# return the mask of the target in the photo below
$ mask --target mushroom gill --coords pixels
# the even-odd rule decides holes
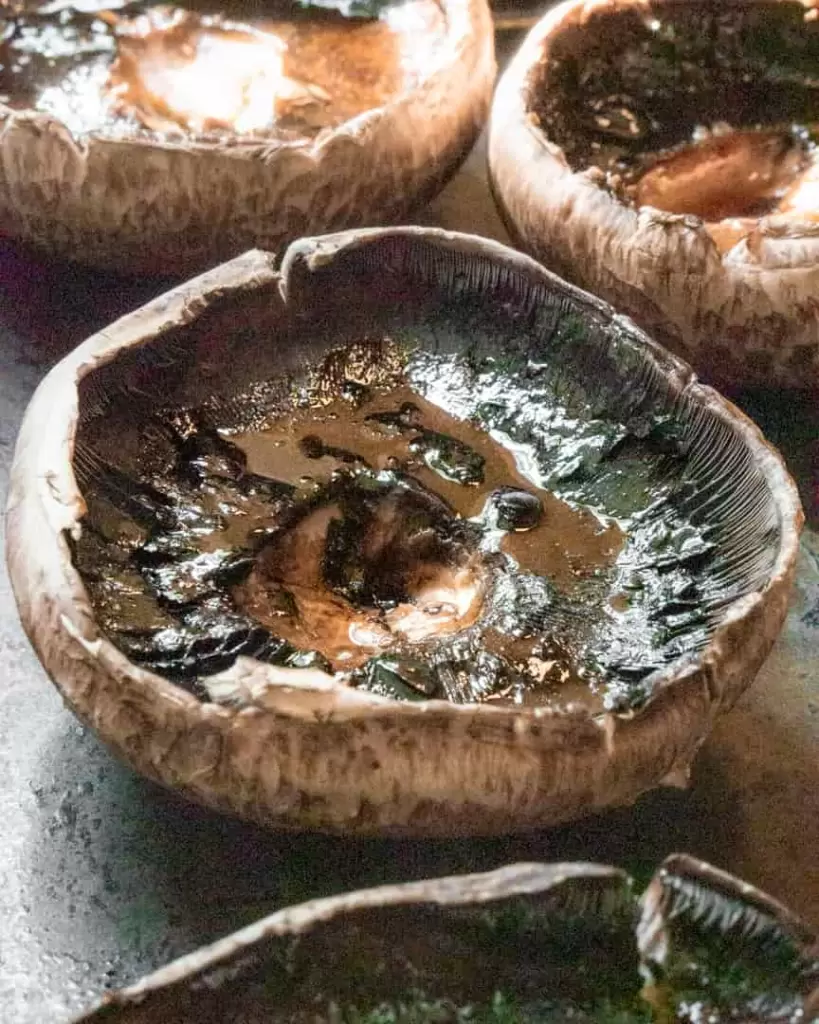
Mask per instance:
[[[511,249],[477,238],[404,227],[301,240],[279,260],[254,251],[157,299],[69,354],[40,384],[20,432],[10,488],[7,555],[22,621],[46,667],[71,706],[131,766],[194,800],[272,826],[402,835],[495,834],[558,822],[632,801],[653,786],[682,779],[712,724],[751,683],[784,621],[802,519],[795,488],[777,454],[747,419],[622,316]],[[328,644],[327,619],[390,641],[357,668],[341,669]],[[258,582],[266,619],[241,602],[249,581]],[[338,601],[339,614],[313,615],[304,598]],[[316,641],[289,634],[309,621]],[[442,613],[456,629],[430,634]]]

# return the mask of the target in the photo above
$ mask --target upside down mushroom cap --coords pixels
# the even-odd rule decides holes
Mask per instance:
[[[819,938],[814,928],[753,887],[688,855],[668,856],[638,900],[633,881],[621,869],[589,863],[513,864],[488,873],[437,878],[358,891],[286,908],[162,968],[122,990],[106,994],[96,1008],[75,1023],[156,1024],[239,1020],[251,1024],[328,1016],[353,1006],[361,1015],[378,1007],[403,1006],[409,998],[447,1010],[505,999],[514,1020],[516,1007],[539,1003],[543,1019],[601,1020],[588,1009],[596,1002],[602,1013],[623,1006],[616,1019],[647,1020],[646,1010],[662,994],[640,987],[639,973],[683,983],[688,1004],[712,1007],[726,1019],[753,1020],[759,1024],[812,1019],[819,1010]],[[675,979],[681,964],[694,960],[700,970]],[[732,987],[727,975],[738,970],[740,981]]]
[[[469,153],[488,113],[495,72],[493,22],[485,0],[441,0],[445,35],[427,71],[417,82],[385,103],[311,137],[289,142],[247,133],[221,137],[138,132],[76,136],[56,116],[31,109],[14,109],[0,101],[0,231],[51,256],[136,275],[155,274],[181,279],[256,246],[274,250],[305,234],[403,220],[410,210],[434,197]]]
[[[527,257],[487,240],[430,229],[372,229],[299,241],[280,262],[262,252],[249,252],[160,297],[89,339],[49,373],[32,400],[17,442],[8,506],[7,560],[23,625],[43,664],[73,711],[134,769],[195,801],[270,826],[358,833],[453,835],[501,833],[552,824],[631,801],[659,783],[684,784],[692,760],[717,714],[730,708],[758,671],[784,621],[802,518],[797,492],[779,456],[744,415],[608,306],[557,279]],[[72,461],[78,432],[120,410],[124,417],[111,439],[116,451],[134,448],[128,422],[156,403],[199,401],[212,394],[229,395],[270,374],[297,374],[340,336],[363,327],[387,331],[400,321],[432,352],[443,332],[468,339],[484,331],[501,357],[507,344],[537,355],[536,371],[563,400],[590,403],[599,422],[640,425],[649,416],[674,425],[688,461],[678,507],[707,518],[715,560],[704,576],[708,633],[647,678],[635,708],[592,714],[586,709],[395,701],[323,678],[273,683],[270,667],[250,658],[238,659],[229,675],[250,696],[239,709],[199,699],[169,680],[130,661],[104,634],[72,557],[86,508]]]
[[[597,141],[585,95],[569,89],[560,77],[563,67],[585,68],[591,54],[605,66],[598,48],[619,56],[635,39],[634,48],[608,81],[612,104],[640,102],[641,77],[652,58],[643,37],[658,36],[665,20],[683,30],[660,40],[664,46],[696,47],[723,33],[730,38],[732,18],[749,17],[748,37],[760,38],[754,60],[764,60],[766,32],[775,38],[781,22],[766,23],[766,10],[781,13],[783,52],[796,32],[803,31],[805,54],[814,53],[817,25],[813,0],[739,0],[716,6],[688,0],[566,0],[547,13],[534,27],[501,78],[493,102],[489,136],[490,181],[495,199],[509,231],[524,249],[559,274],[608,301],[632,317],[657,340],[688,360],[700,374],[721,388],[775,385],[814,390],[819,382],[819,313],[815,299],[819,282],[819,227],[814,214],[785,213],[761,217],[747,234],[722,253],[700,216],[669,212],[628,200],[608,186],[606,175],[595,162],[594,147],[608,145]],[[670,59],[683,78],[686,66],[708,68],[708,57],[682,52]],[[631,129],[637,133],[641,114],[627,111]],[[681,85],[677,96],[681,108],[691,103]],[[722,117],[757,118],[726,108]],[[768,59],[776,75],[777,55]],[[576,159],[566,146],[584,154]]]

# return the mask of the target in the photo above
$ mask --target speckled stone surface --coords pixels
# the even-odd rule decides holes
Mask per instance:
[[[739,396],[740,403],[781,447],[800,484],[808,518],[790,617],[781,639],[752,689],[719,725],[697,760],[691,790],[654,792],[634,807],[560,830],[513,840],[404,843],[271,835],[184,804],[128,772],[64,709],[20,631],[4,565],[0,570],[0,1017],[4,1024],[64,1024],[104,988],[120,985],[283,904],[363,885],[458,871],[489,869],[514,859],[585,858],[624,865],[642,878],[669,851],[686,849],[729,869],[783,899],[812,922],[819,922],[819,457],[819,411],[815,400],[760,393]],[[59,267],[45,268],[0,245],[0,498],[3,502],[16,430],[31,392],[47,368],[74,343],[164,286],[154,281],[131,287]],[[481,151],[423,218],[427,222],[504,238],[484,181]]]

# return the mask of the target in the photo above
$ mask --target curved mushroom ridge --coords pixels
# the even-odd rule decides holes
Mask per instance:
[[[45,5],[0,17],[0,100],[15,110],[33,109],[59,118],[76,137],[90,134],[118,137],[149,132],[172,138],[176,136],[260,135],[285,141],[308,138],[383,105],[414,88],[435,68],[446,33],[445,16],[434,0],[407,0],[373,10],[372,15],[347,17],[331,9],[275,6],[261,19],[256,8],[231,7],[227,14],[215,14],[205,7],[139,6],[116,13],[100,5]]]
[[[701,217],[721,254],[752,236],[762,221],[781,232],[811,230],[819,218],[819,152],[814,141],[819,112],[814,73],[819,59],[819,27],[801,2],[755,2],[714,5],[695,1],[597,6],[580,25],[568,27],[552,38],[548,60],[537,65],[529,80],[527,105],[551,141],[560,147],[573,171],[600,170],[599,184],[626,203]]]
[[[521,592],[512,585],[493,624],[499,632],[528,641],[564,641],[590,670],[584,688],[547,692],[547,701],[583,700],[591,710],[636,708],[644,704],[675,664],[706,650],[728,611],[767,586],[788,531],[763,465],[742,424],[706,393],[690,389],[687,371],[600,304],[554,279],[549,286],[522,267],[478,253],[445,259],[436,244],[398,233],[366,242],[353,245],[326,259],[295,246],[284,261],[285,304],[251,294],[212,304],[189,324],[176,325],[92,370],[81,380],[74,468],[85,492],[88,515],[74,551],[104,629],[130,657],[192,688],[200,696],[231,700],[240,692],[243,668],[234,674],[230,664],[241,654],[282,666],[290,683],[293,668],[321,672],[325,665],[235,615],[212,589],[215,569],[247,580],[247,549],[237,561],[197,560],[203,552],[184,550],[185,578],[199,588],[195,606],[184,597],[151,604],[151,621],[116,622],[111,605],[143,603],[146,578],[168,572],[167,545],[179,521],[151,541],[150,558],[122,573],[122,553],[145,541],[139,520],[147,505],[168,501],[145,475],[145,452],[153,452],[154,469],[168,460],[169,444],[156,444],[158,427],[173,415],[244,434],[271,428],[313,388],[335,401],[342,390],[377,385],[366,373],[387,374],[391,366],[430,407],[493,436],[531,485],[555,496],[547,521],[562,505],[619,525],[627,536],[612,565],[596,565],[577,588],[556,587],[552,577],[533,622],[520,623]],[[466,629],[455,634],[463,648],[449,647],[440,670],[455,682],[446,693],[453,700],[498,698],[509,680],[495,656]],[[418,698],[440,694],[415,685],[413,672],[380,671],[356,682],[385,695]],[[254,476],[241,499],[276,501],[289,482],[273,475],[263,485]],[[100,481],[127,512],[128,526],[100,511]],[[379,380],[389,395],[396,379]],[[103,556],[93,553],[102,536]]]
[[[318,1021],[411,1021],[447,1024],[679,1024],[812,1024],[819,970],[815,930],[753,887],[690,857],[674,854],[661,865],[638,904],[633,881],[619,869],[593,864],[515,864],[484,874],[453,876],[353,892],[282,910],[156,971],[108,997],[81,1022],[119,1024],[213,1024],[240,1020],[245,1024],[314,1024]]]

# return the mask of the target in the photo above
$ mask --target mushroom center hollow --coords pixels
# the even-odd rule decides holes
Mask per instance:
[[[240,9],[233,18],[169,6],[147,7],[132,16],[109,10],[66,10],[62,16],[16,14],[0,25],[0,97],[18,109],[31,105],[60,117],[73,132],[96,130],[117,124],[167,133],[284,133],[310,136],[386,103],[419,83],[434,66],[445,31],[445,17],[434,0],[410,0],[385,8],[378,18],[345,17],[331,10],[294,10],[292,17],[242,18]]]
[[[803,171],[807,161],[804,147],[788,134],[777,132],[730,132],[716,134],[682,149],[674,155],[661,159],[639,177],[633,187],[633,195],[638,205],[651,205],[673,213],[696,214],[709,221],[735,217],[756,216],[769,211],[783,196],[796,177]]]
[[[721,252],[729,249],[756,228],[761,217],[788,217],[792,222],[815,221],[819,212],[819,161],[814,136],[819,114],[813,69],[819,56],[819,33],[800,3],[710,5],[691,0],[677,4],[601,5],[582,24],[565,27],[550,42],[549,56],[532,78],[530,104],[549,139],[561,146],[573,170],[601,169],[607,188],[627,204],[701,217]]]
[[[721,253],[727,251],[753,231],[762,217],[784,215],[808,222],[819,219],[819,160],[816,149],[799,133],[774,130],[732,131],[724,128],[667,156],[661,157],[625,188],[635,205],[653,207],[672,213],[700,216]]]
[[[260,554],[248,579],[234,590],[236,605],[295,646],[319,650],[337,670],[362,665],[373,653],[401,642],[415,643],[456,632],[471,625],[480,614],[487,583],[486,564],[478,549],[480,530],[458,519],[446,504],[426,489],[396,479],[358,481],[354,476],[334,482],[329,496],[281,531]]]

